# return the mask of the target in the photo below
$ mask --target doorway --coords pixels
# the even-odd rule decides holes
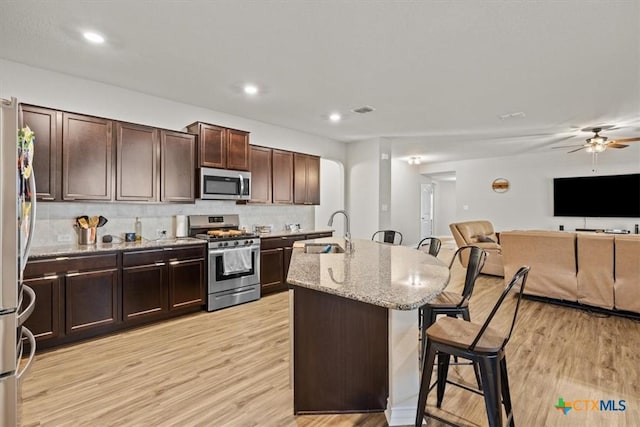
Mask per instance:
[[[429,183],[430,184],[421,184],[421,202],[420,235],[420,239],[432,236],[433,235],[434,197],[433,184]]]

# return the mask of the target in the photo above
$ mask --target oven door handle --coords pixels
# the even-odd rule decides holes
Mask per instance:
[[[223,249],[210,249],[209,252],[210,255],[217,255],[222,254],[227,251],[243,249],[248,248],[252,250],[252,252],[257,252],[259,251],[259,247],[249,246],[240,246],[238,247],[227,247]]]

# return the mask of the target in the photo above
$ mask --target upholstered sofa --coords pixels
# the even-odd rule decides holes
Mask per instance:
[[[524,293],[530,295],[581,304],[616,311],[624,311],[640,313],[640,235],[618,235],[599,233],[566,232],[554,231],[505,231],[500,233],[500,241],[504,265],[505,280],[514,274],[521,265],[531,266]]]
[[[453,223],[449,226],[458,247],[469,245],[477,246],[483,249],[487,252],[487,259],[481,273],[498,276],[504,276],[503,262],[500,243],[491,222],[484,220]],[[463,251],[462,265],[466,268],[468,261],[468,251]]]

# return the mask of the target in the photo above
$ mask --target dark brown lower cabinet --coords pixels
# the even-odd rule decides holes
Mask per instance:
[[[176,316],[204,309],[205,304],[206,244],[197,244],[192,246],[166,247],[76,256],[30,259],[25,270],[25,284],[33,289],[36,295],[36,307],[24,324],[36,335],[37,349],[44,349]]]
[[[156,318],[168,311],[167,296],[166,268],[162,262],[158,265],[154,264],[123,268],[122,275],[122,294],[123,318],[124,322],[138,322]]]
[[[260,271],[261,293],[263,295],[287,289],[284,280],[283,272],[284,266],[284,252],[283,248],[275,248],[273,249],[261,250],[260,257]]]
[[[200,259],[196,259],[178,260],[170,261],[168,265],[169,308],[170,311],[192,307],[202,307],[205,303],[205,267],[204,258]]]
[[[54,339],[60,336],[60,326],[64,320],[60,320],[61,314],[61,291],[63,278],[56,274],[53,274],[40,278],[24,280],[24,284],[32,288],[36,295],[36,301],[37,307],[23,325],[30,330],[38,341]]]
[[[69,335],[118,323],[118,270],[116,268],[108,270],[74,273],[68,273],[65,278],[65,333]]]
[[[294,241],[313,239],[324,237],[330,237],[334,234],[330,231],[305,234],[296,234],[288,236],[267,237],[261,239],[260,278],[262,295],[287,290],[286,278],[288,273],[293,247]]]
[[[389,393],[388,370],[388,309],[382,307],[300,287],[293,286],[293,378],[294,414],[373,412],[380,412],[385,410]]]

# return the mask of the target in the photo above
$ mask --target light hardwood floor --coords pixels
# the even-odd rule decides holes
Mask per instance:
[[[211,313],[204,312],[39,354],[23,384],[22,426],[386,426],[384,414],[319,415],[295,417],[292,413],[292,395],[289,385],[289,337],[287,292],[263,298],[259,301]],[[523,426],[640,426],[640,323],[630,319],[592,315],[583,311],[532,301],[523,301],[516,328],[506,350],[516,424]],[[462,425],[487,425],[482,398],[461,389],[448,387],[440,414]],[[502,279],[482,275],[477,282],[471,304],[471,319],[482,322],[502,289]],[[561,396],[565,401],[584,400],[626,400],[626,411],[571,411],[566,415],[553,407]],[[474,379],[471,367],[451,367],[450,375],[473,385]],[[460,290],[463,278],[463,268],[456,265],[448,290]],[[440,256],[447,262],[452,249],[444,246]],[[433,410],[434,396],[429,397],[429,409]],[[441,425],[431,420],[428,425]]]

